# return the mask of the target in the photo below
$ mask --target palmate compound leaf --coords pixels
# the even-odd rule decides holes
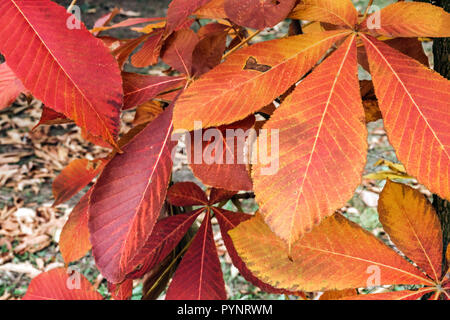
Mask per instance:
[[[442,270],[442,256],[443,252],[442,243],[442,232],[440,223],[438,217],[429,201],[417,190],[411,188],[403,184],[392,182],[388,180],[380,196],[378,203],[378,207],[379,217],[385,231],[389,234],[390,238],[397,248],[412,260],[430,276],[437,281],[441,278]]]
[[[188,250],[184,255],[175,273],[171,283],[167,291],[166,300],[222,300],[226,299],[225,283],[224,282],[220,262],[218,257],[211,224],[211,218],[209,212],[205,216],[202,224]]]
[[[273,27],[281,21],[285,19],[296,3],[296,0],[275,0],[277,1],[269,0],[224,0],[224,6],[225,12],[230,20],[238,25],[261,30],[268,27]]]
[[[66,264],[78,260],[87,254],[87,253],[92,247],[89,238],[89,230],[88,225],[89,215],[88,210],[89,198],[93,189],[90,189],[80,200],[77,205],[73,208],[71,213],[61,232],[59,243],[59,248],[62,256]]]
[[[450,130],[450,82],[410,57],[402,54],[372,37],[363,35],[362,37],[369,61],[370,69],[375,90],[389,140],[394,147],[397,155],[409,174],[415,177],[430,190],[444,198],[450,199]]]
[[[70,199],[92,181],[103,169],[107,161],[103,159],[90,160],[86,159],[75,159],[68,164],[53,181],[52,188],[53,195],[55,199],[53,206],[60,204]]]
[[[287,244],[275,235],[264,222],[260,215],[242,223],[236,228],[229,232],[236,250],[251,272],[259,278],[275,287],[290,290],[316,291],[339,290],[371,286],[378,277],[381,285],[394,284],[416,284],[433,285],[432,281],[385,244],[370,233],[337,213],[323,220],[322,223],[293,244],[289,254]]]
[[[313,21],[318,21],[351,28],[355,26],[358,20],[358,13],[351,0],[302,0],[294,9],[288,18]]]
[[[174,143],[171,139],[172,127],[172,114],[173,106],[171,105],[160,115],[123,147],[124,154],[117,154],[107,165],[94,186],[90,201],[89,214],[89,226],[94,257],[98,268],[110,282],[117,283],[124,279],[130,262],[143,246],[151,233],[158,217],[164,201],[172,167],[171,153]]]
[[[25,92],[26,90],[22,83],[13,72],[5,62],[0,65],[0,110],[7,107],[14,102],[21,92]]]
[[[441,8],[428,3],[410,2],[396,2],[380,10],[375,12],[362,23],[363,30],[368,30],[376,34],[392,37],[450,37],[450,13],[448,13]]]
[[[264,127],[267,131],[267,140],[260,135],[257,146],[273,150],[272,143],[279,143],[279,153],[270,155],[272,163],[278,160],[279,168],[272,164],[270,168],[260,159],[252,168],[255,196],[265,220],[273,231],[290,245],[306,232],[310,230],[325,217],[332,214],[349,200],[360,181],[366,158],[367,149],[365,119],[359,88],[356,60],[356,42],[354,34],[344,42],[341,47],[323,62],[304,80],[298,85],[294,91],[274,113]],[[279,141],[271,141],[274,134],[279,134]]]
[[[117,63],[100,40],[91,35],[84,25],[68,14],[64,8],[49,0],[6,0],[0,2],[0,11],[2,15],[0,22],[0,52],[4,55],[9,66],[32,94],[46,105],[74,120],[76,124],[97,138],[101,138],[113,146],[116,146],[115,140],[119,129],[119,114],[122,103],[123,95],[119,69]]]
[[[174,130],[185,130],[190,131],[194,129],[194,121],[201,121],[203,128],[230,123],[243,119],[271,102],[286,91],[290,86],[301,78],[305,73],[311,69],[333,44],[348,35],[349,31],[332,31],[328,32],[313,33],[259,43],[238,51],[228,57],[226,61],[204,75],[190,86],[178,100],[174,112]]]
[[[102,300],[103,298],[94,288],[86,278],[77,272],[72,272],[64,268],[57,268],[40,274],[32,280],[24,297],[23,300]]]

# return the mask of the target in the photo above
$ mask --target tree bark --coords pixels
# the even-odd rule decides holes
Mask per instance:
[[[433,40],[433,44],[434,70],[441,74],[443,76],[450,80],[450,38],[437,38]],[[450,202],[435,195],[433,195],[433,205],[439,217],[443,231],[444,258],[443,256],[444,269],[443,272],[445,273],[448,267],[445,255],[447,247],[450,241]],[[450,12],[450,0],[415,0],[418,2],[426,2],[441,7],[448,12]]]

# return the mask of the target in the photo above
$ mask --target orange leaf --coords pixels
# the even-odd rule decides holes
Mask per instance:
[[[379,198],[378,207],[380,221],[396,247],[412,260],[420,267],[431,277],[435,280],[439,282],[442,271],[442,234],[440,222],[430,202],[417,190],[403,184],[392,182],[388,180]]]
[[[320,296],[319,300],[338,300],[347,297],[356,296],[357,294],[357,290],[353,289],[345,289],[343,290],[330,290],[325,292]]]
[[[169,300],[222,300],[226,299],[226,294],[223,276],[214,240],[211,223],[211,217],[207,212],[202,224],[188,250],[184,255],[181,262],[176,271],[167,292],[166,299]]]
[[[113,146],[116,146],[115,140],[119,129],[119,116],[123,95],[119,69],[116,62],[102,42],[91,34],[83,24],[71,29],[67,26],[74,17],[68,14],[65,8],[51,1],[6,0],[0,2],[0,12],[4,13],[0,23],[0,38],[12,40],[15,35],[15,41],[8,41],[4,40],[0,42],[0,52],[5,55],[8,65],[33,95],[47,106],[75,121],[77,125],[81,127],[94,136],[100,137]]]
[[[450,199],[450,181],[449,177],[450,161],[450,116],[450,82],[410,57],[402,54],[383,43],[369,36],[362,36],[368,57],[375,91],[383,117],[387,133],[399,159],[405,166],[408,173],[416,178],[433,192],[444,198]]]
[[[89,215],[89,227],[93,252],[97,267],[110,282],[117,283],[123,280],[128,270],[128,265],[143,246],[151,233],[158,217],[164,201],[172,167],[171,152],[174,143],[170,138],[172,131],[172,124],[171,119],[173,107],[169,106],[162,114],[148,125],[123,147],[124,154],[117,154],[110,161],[103,171],[93,189],[90,200]]]
[[[224,0],[224,8],[228,18],[238,25],[261,30],[268,27],[273,27],[281,21],[284,20],[295,5],[296,0],[279,0],[275,1],[271,0]]]
[[[198,9],[195,13],[195,14],[198,18],[215,19],[223,19],[227,17],[224,7],[224,0],[211,0]]]
[[[131,57],[131,63],[136,67],[142,68],[157,63],[162,45],[162,41],[164,33],[162,30],[157,30],[149,35],[147,40],[147,38],[144,39],[145,41],[140,50]]]
[[[55,199],[53,206],[63,203],[71,198],[91,182],[102,170],[105,164],[105,161],[101,159],[91,161],[87,159],[75,159],[69,163],[69,165],[65,167],[55,179],[52,186],[53,195]]]
[[[358,17],[358,13],[352,2],[349,0],[342,0],[338,1],[334,0],[302,0],[294,9],[288,18],[294,19],[314,21],[318,21],[332,24],[352,28],[356,25]]]
[[[0,65],[0,110],[7,107],[14,102],[21,92],[26,91],[22,83],[8,66],[5,62]]]
[[[263,128],[268,130],[267,149],[272,151],[272,135],[279,130],[279,170],[269,171],[261,158],[252,169],[255,195],[264,219],[275,233],[290,245],[325,217],[332,214],[349,200],[360,181],[366,158],[367,149],[365,119],[360,96],[357,74],[355,36],[352,36],[336,51],[322,63],[303,81],[298,85],[294,91],[275,112]],[[265,144],[260,135],[258,145]],[[272,155],[273,162],[278,155]]]
[[[158,101],[153,100],[155,101],[149,101],[142,104],[137,107],[136,110],[135,116],[133,121],[133,125],[136,126],[150,122],[156,118],[157,116],[163,112],[162,104]]]
[[[271,102],[283,93],[313,67],[316,63],[336,41],[343,38],[347,33],[336,31],[301,35],[259,43],[238,51],[228,57],[226,61],[204,75],[190,86],[179,99],[174,110],[174,129],[190,131],[194,129],[194,121],[202,121],[203,128],[230,123],[243,119]],[[249,63],[254,60],[256,60],[256,65]]]
[[[374,33],[391,37],[450,37],[450,14],[445,11],[441,8],[428,3],[410,2],[397,2],[386,7],[368,17],[362,24],[364,30],[369,30]],[[367,21],[375,23],[377,19],[374,15],[379,15],[380,26],[375,24],[373,29],[369,29],[367,25]]]
[[[103,298],[94,288],[84,276],[75,271],[76,272],[70,274],[69,271],[63,268],[57,268],[40,274],[32,280],[24,297],[23,300],[102,300]]]
[[[78,203],[72,210],[68,219],[63,228],[60,236],[59,245],[60,251],[65,263],[67,264],[80,259],[87,254],[87,252],[92,248],[89,238],[88,219],[89,221],[88,207],[89,199],[92,189],[91,189],[82,197]]]
[[[378,274],[381,285],[394,284],[421,284],[434,285],[420,271],[410,264],[376,237],[356,224],[346,219],[340,214],[335,214],[325,220],[293,245],[289,255],[287,244],[272,233],[259,215],[241,224],[229,232],[238,253],[252,273],[259,278],[277,288],[282,288],[290,290],[315,291],[338,290],[370,286],[371,282],[370,277]]]

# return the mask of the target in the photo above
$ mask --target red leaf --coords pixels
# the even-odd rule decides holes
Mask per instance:
[[[34,1],[30,0],[9,0],[0,2],[0,11],[4,14],[0,22],[0,39],[8,39],[0,42],[0,50],[5,56],[8,64],[25,86],[32,94],[46,105],[72,119],[81,127],[94,136],[102,138],[113,146],[119,129],[119,115],[123,96],[119,69],[116,62],[100,40],[91,35],[84,25],[80,23],[80,28],[69,29],[67,25],[74,17],[68,14],[65,8],[49,0]]]
[[[252,128],[255,122],[255,117],[252,115],[245,119],[234,123],[216,128],[212,128],[191,133],[190,145],[188,147],[190,154],[190,159],[189,164],[195,176],[205,184],[215,187],[230,190],[252,190],[252,184],[245,159],[245,148],[248,138],[245,134],[248,129]],[[234,137],[227,134],[227,130],[232,130]],[[212,133],[212,136],[206,137],[204,133]],[[197,134],[203,138],[198,139]],[[220,142],[215,140],[220,138]],[[208,141],[204,141],[207,137]],[[200,163],[196,162],[200,159]],[[216,163],[221,161],[223,163]]]
[[[26,91],[22,83],[13,72],[5,62],[0,65],[0,110],[7,107],[13,103],[19,95],[22,92]]]
[[[166,258],[170,252],[174,250],[177,245],[182,239],[200,213],[201,213],[205,210],[202,208],[193,212],[171,216],[157,222],[153,232],[147,240],[144,246],[136,256],[134,260],[130,264],[130,270],[138,268],[130,273],[127,277],[135,279],[141,277],[147,273]]]
[[[234,191],[232,191],[224,189],[218,188],[212,188],[210,193],[209,200],[209,204],[212,205],[229,199],[238,192]]]
[[[179,182],[170,187],[167,194],[167,201],[172,204],[176,206],[208,205],[208,200],[203,190],[196,184],[192,182]]]
[[[52,186],[53,195],[55,199],[53,206],[63,203],[71,198],[91,182],[102,170],[105,164],[105,160],[100,159],[91,161],[86,159],[76,159],[71,161],[68,166],[64,168],[61,172],[55,179]]]
[[[25,295],[22,300],[102,300],[103,298],[93,287],[85,277],[77,272],[70,274],[65,268],[57,268],[40,274],[32,280]]]
[[[69,119],[64,115],[49,108],[45,106],[43,106],[41,117],[39,121],[33,128],[33,130],[37,128],[37,127],[41,125],[45,125],[62,124],[71,122],[73,121]]]
[[[278,289],[262,281],[253,275],[239,256],[234,246],[231,238],[228,234],[228,232],[238,226],[242,222],[250,219],[252,215],[229,211],[222,209],[212,207],[219,224],[223,240],[232,261],[241,274],[245,279],[266,292],[277,294],[296,294],[290,291],[282,289]]]
[[[93,253],[97,265],[102,274],[111,282],[116,283],[123,280],[128,270],[128,265],[143,246],[151,233],[161,210],[165,197],[172,166],[171,155],[171,149],[174,144],[170,138],[172,131],[172,113],[173,107],[170,107],[160,115],[123,147],[124,154],[117,154],[106,166],[94,187],[90,202],[89,215],[89,226],[93,248]]]
[[[124,109],[129,109],[150,100],[154,98],[159,94],[172,87],[180,83],[184,80],[184,77],[158,76],[144,75],[133,73],[123,72],[122,75],[123,79],[124,97]]]
[[[132,295],[133,285],[133,281],[132,279],[128,279],[119,284],[116,284],[108,282],[108,290],[114,300],[128,300],[130,299]]]
[[[177,270],[167,291],[166,300],[222,300],[226,299],[225,285],[212,231],[210,214],[206,214],[202,224],[188,250],[184,256]]]
[[[199,41],[197,34],[191,29],[183,29],[172,34],[166,41],[163,49],[161,53],[161,59],[166,63],[176,70],[183,74],[190,75],[192,70],[192,56],[194,49]]]
[[[80,200],[76,206],[72,210],[68,219],[63,228],[60,236],[59,245],[60,251],[65,263],[67,264],[74,261],[78,260],[87,254],[87,252],[92,248],[89,238],[88,219],[89,221],[88,204],[92,189],[90,189]]]
[[[178,28],[180,25],[184,23],[186,19],[198,9],[207,3],[212,0],[173,0],[170,4],[168,9],[167,16],[167,33],[171,32]]]
[[[224,5],[225,11],[228,17],[234,22],[239,25],[255,29],[263,29],[267,27],[271,27],[275,25],[286,18],[293,8],[297,0],[225,0]]]

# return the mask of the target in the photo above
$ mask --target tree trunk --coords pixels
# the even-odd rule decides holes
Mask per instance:
[[[436,38],[433,42],[434,70],[438,72],[443,76],[450,80],[450,38]],[[448,266],[445,257],[446,249],[450,241],[450,202],[435,195],[433,195],[433,205],[440,219],[443,231],[443,235],[444,255],[443,259],[444,265],[444,274],[447,270]],[[448,12],[450,12],[450,0],[415,0],[419,2],[427,2],[443,8]]]

